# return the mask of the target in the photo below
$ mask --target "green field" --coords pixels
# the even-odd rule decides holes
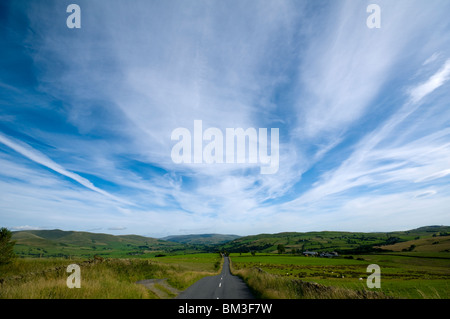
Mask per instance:
[[[305,282],[313,282],[329,287],[338,287],[356,291],[367,290],[381,292],[388,297],[401,298],[430,298],[434,299],[449,298],[450,259],[425,256],[396,255],[392,253],[354,256],[354,259],[342,258],[326,258],[271,254],[243,254],[235,253],[230,255],[234,272],[241,273],[251,287],[257,290],[245,276],[256,276],[256,281],[271,284],[270,288],[265,286],[266,294],[261,294],[260,298],[329,298],[319,293],[312,296],[301,295],[292,283]],[[181,291],[204,276],[217,274],[220,270],[222,257],[218,254],[199,253],[195,254],[175,255],[156,258],[110,258],[98,263],[84,264],[87,260],[80,258],[73,259],[57,258],[17,258],[12,263],[0,266],[0,279],[3,283],[0,298],[160,298],[157,293],[136,284],[136,281],[146,279],[167,279],[167,284]],[[68,275],[64,269],[71,263],[81,264],[82,273],[82,289],[67,289],[65,281]],[[367,289],[366,280],[369,274],[366,270],[368,265],[375,263],[381,267],[381,289]],[[332,298],[354,298],[346,295],[332,295]],[[160,286],[160,290],[166,289]]]
[[[83,232],[54,230],[35,230],[31,231],[26,231],[14,232],[12,239],[16,241],[14,249],[16,254],[20,257],[66,257],[64,258],[79,257],[88,258],[97,255],[102,257],[119,258],[142,257],[146,258],[164,254],[183,253],[194,248],[183,244],[146,237],[134,235],[130,235],[116,236],[107,234]]]
[[[255,268],[264,272],[286,280],[313,282],[327,286],[339,287],[356,290],[366,289],[372,291],[381,292],[389,297],[400,298],[419,298],[446,299],[450,298],[450,256],[443,256],[439,253],[421,255],[417,253],[413,255],[388,253],[380,254],[360,255],[344,258],[326,258],[271,254],[264,254],[253,256],[249,254],[235,254],[230,255],[235,270],[248,272]],[[378,264],[381,269],[381,288],[367,288],[366,281],[370,273],[366,271],[369,264]]]
[[[301,253],[302,251],[311,250],[319,252],[331,251],[335,251],[341,254],[358,254],[384,250],[389,250],[400,251],[403,249],[408,250],[438,252],[450,252],[450,227],[446,226],[427,226],[408,231],[403,231],[384,233],[368,233],[331,231],[309,232],[304,233],[290,232],[271,234],[262,234],[242,237],[222,245],[222,249],[232,252],[247,252],[272,253],[277,252],[278,245],[283,245],[287,253]]]

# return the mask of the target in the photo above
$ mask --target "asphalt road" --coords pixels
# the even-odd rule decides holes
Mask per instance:
[[[220,275],[204,277],[192,285],[177,296],[177,299],[255,299],[248,287],[241,278],[238,277],[231,274],[229,266],[229,261],[228,257],[224,257],[224,262],[221,274]]]

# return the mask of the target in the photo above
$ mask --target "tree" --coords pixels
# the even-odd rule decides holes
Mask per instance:
[[[278,244],[277,249],[279,254],[281,254],[285,252],[285,248],[283,244]]]
[[[12,232],[10,231],[6,228],[2,227],[1,229],[0,227],[0,264],[5,264],[10,262],[15,256],[15,254],[13,250],[15,243],[16,242],[11,240],[12,236]]]

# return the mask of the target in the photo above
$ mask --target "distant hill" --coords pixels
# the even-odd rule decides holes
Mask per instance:
[[[444,235],[440,234],[442,235],[420,237],[420,238],[398,243],[391,245],[381,246],[380,249],[387,250],[397,252],[411,252],[450,252],[450,235]]]
[[[298,232],[288,232],[272,234],[261,234],[257,235],[240,237],[230,242],[223,244],[220,248],[229,252],[276,252],[279,244],[283,245],[287,253],[293,253],[311,250],[320,252],[325,251],[336,251],[340,253],[364,253],[382,249],[386,250],[395,245],[413,240],[433,238],[437,236],[441,237],[446,235],[450,235],[450,226],[428,226],[406,231],[369,233],[359,232],[347,232],[331,231],[309,232],[302,233]],[[444,241],[441,246],[444,252],[447,248]],[[396,246],[393,248],[401,247],[403,250],[403,246]]]
[[[225,250],[229,252],[276,252],[279,244],[283,245],[286,253],[298,253],[308,250],[323,252],[335,251],[341,254],[353,254],[383,251],[450,252],[450,226],[427,226],[405,231],[368,233],[358,232],[323,231],[315,232],[288,232],[272,234],[263,234],[240,237],[236,235],[210,234],[170,236],[160,239],[134,235],[116,235],[75,231],[51,230],[37,230],[15,231],[12,237],[16,242],[15,249],[16,254],[20,256],[49,257],[86,257],[90,258],[96,255],[107,257],[150,257],[168,254]]]
[[[17,231],[13,232],[12,239],[16,241],[15,250],[19,256],[37,256],[50,257],[79,256],[92,257],[93,255],[106,256],[121,256],[140,255],[161,252],[170,252],[185,249],[185,245],[153,238],[134,235],[121,235],[117,236],[109,234],[71,231],[56,230],[33,230]]]
[[[193,234],[189,235],[178,235],[168,236],[161,239],[169,241],[186,244],[197,245],[213,245],[222,244],[233,240],[240,237],[236,235],[220,234]]]

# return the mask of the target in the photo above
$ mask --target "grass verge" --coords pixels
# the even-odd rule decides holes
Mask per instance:
[[[234,269],[230,260],[231,272],[242,278],[250,288],[257,298],[268,299],[388,299],[388,297],[382,293],[362,289],[358,290],[348,289],[340,287],[333,287],[282,276],[268,273],[258,267],[238,269]]]
[[[154,299],[160,297],[142,285],[136,284],[137,281],[151,278],[166,279],[169,285],[179,290],[184,290],[192,284],[203,277],[216,274],[220,264],[217,256],[211,256],[210,260],[206,259],[199,263],[192,259],[188,262],[189,258],[184,257],[183,262],[177,263],[173,259],[169,262],[152,259],[106,259],[100,262],[60,259],[16,259],[10,264],[0,266],[0,298],[5,299]],[[66,271],[67,265],[77,263],[81,269],[81,288],[68,288],[66,282],[69,275]],[[174,297],[173,293],[167,293],[168,298]]]

